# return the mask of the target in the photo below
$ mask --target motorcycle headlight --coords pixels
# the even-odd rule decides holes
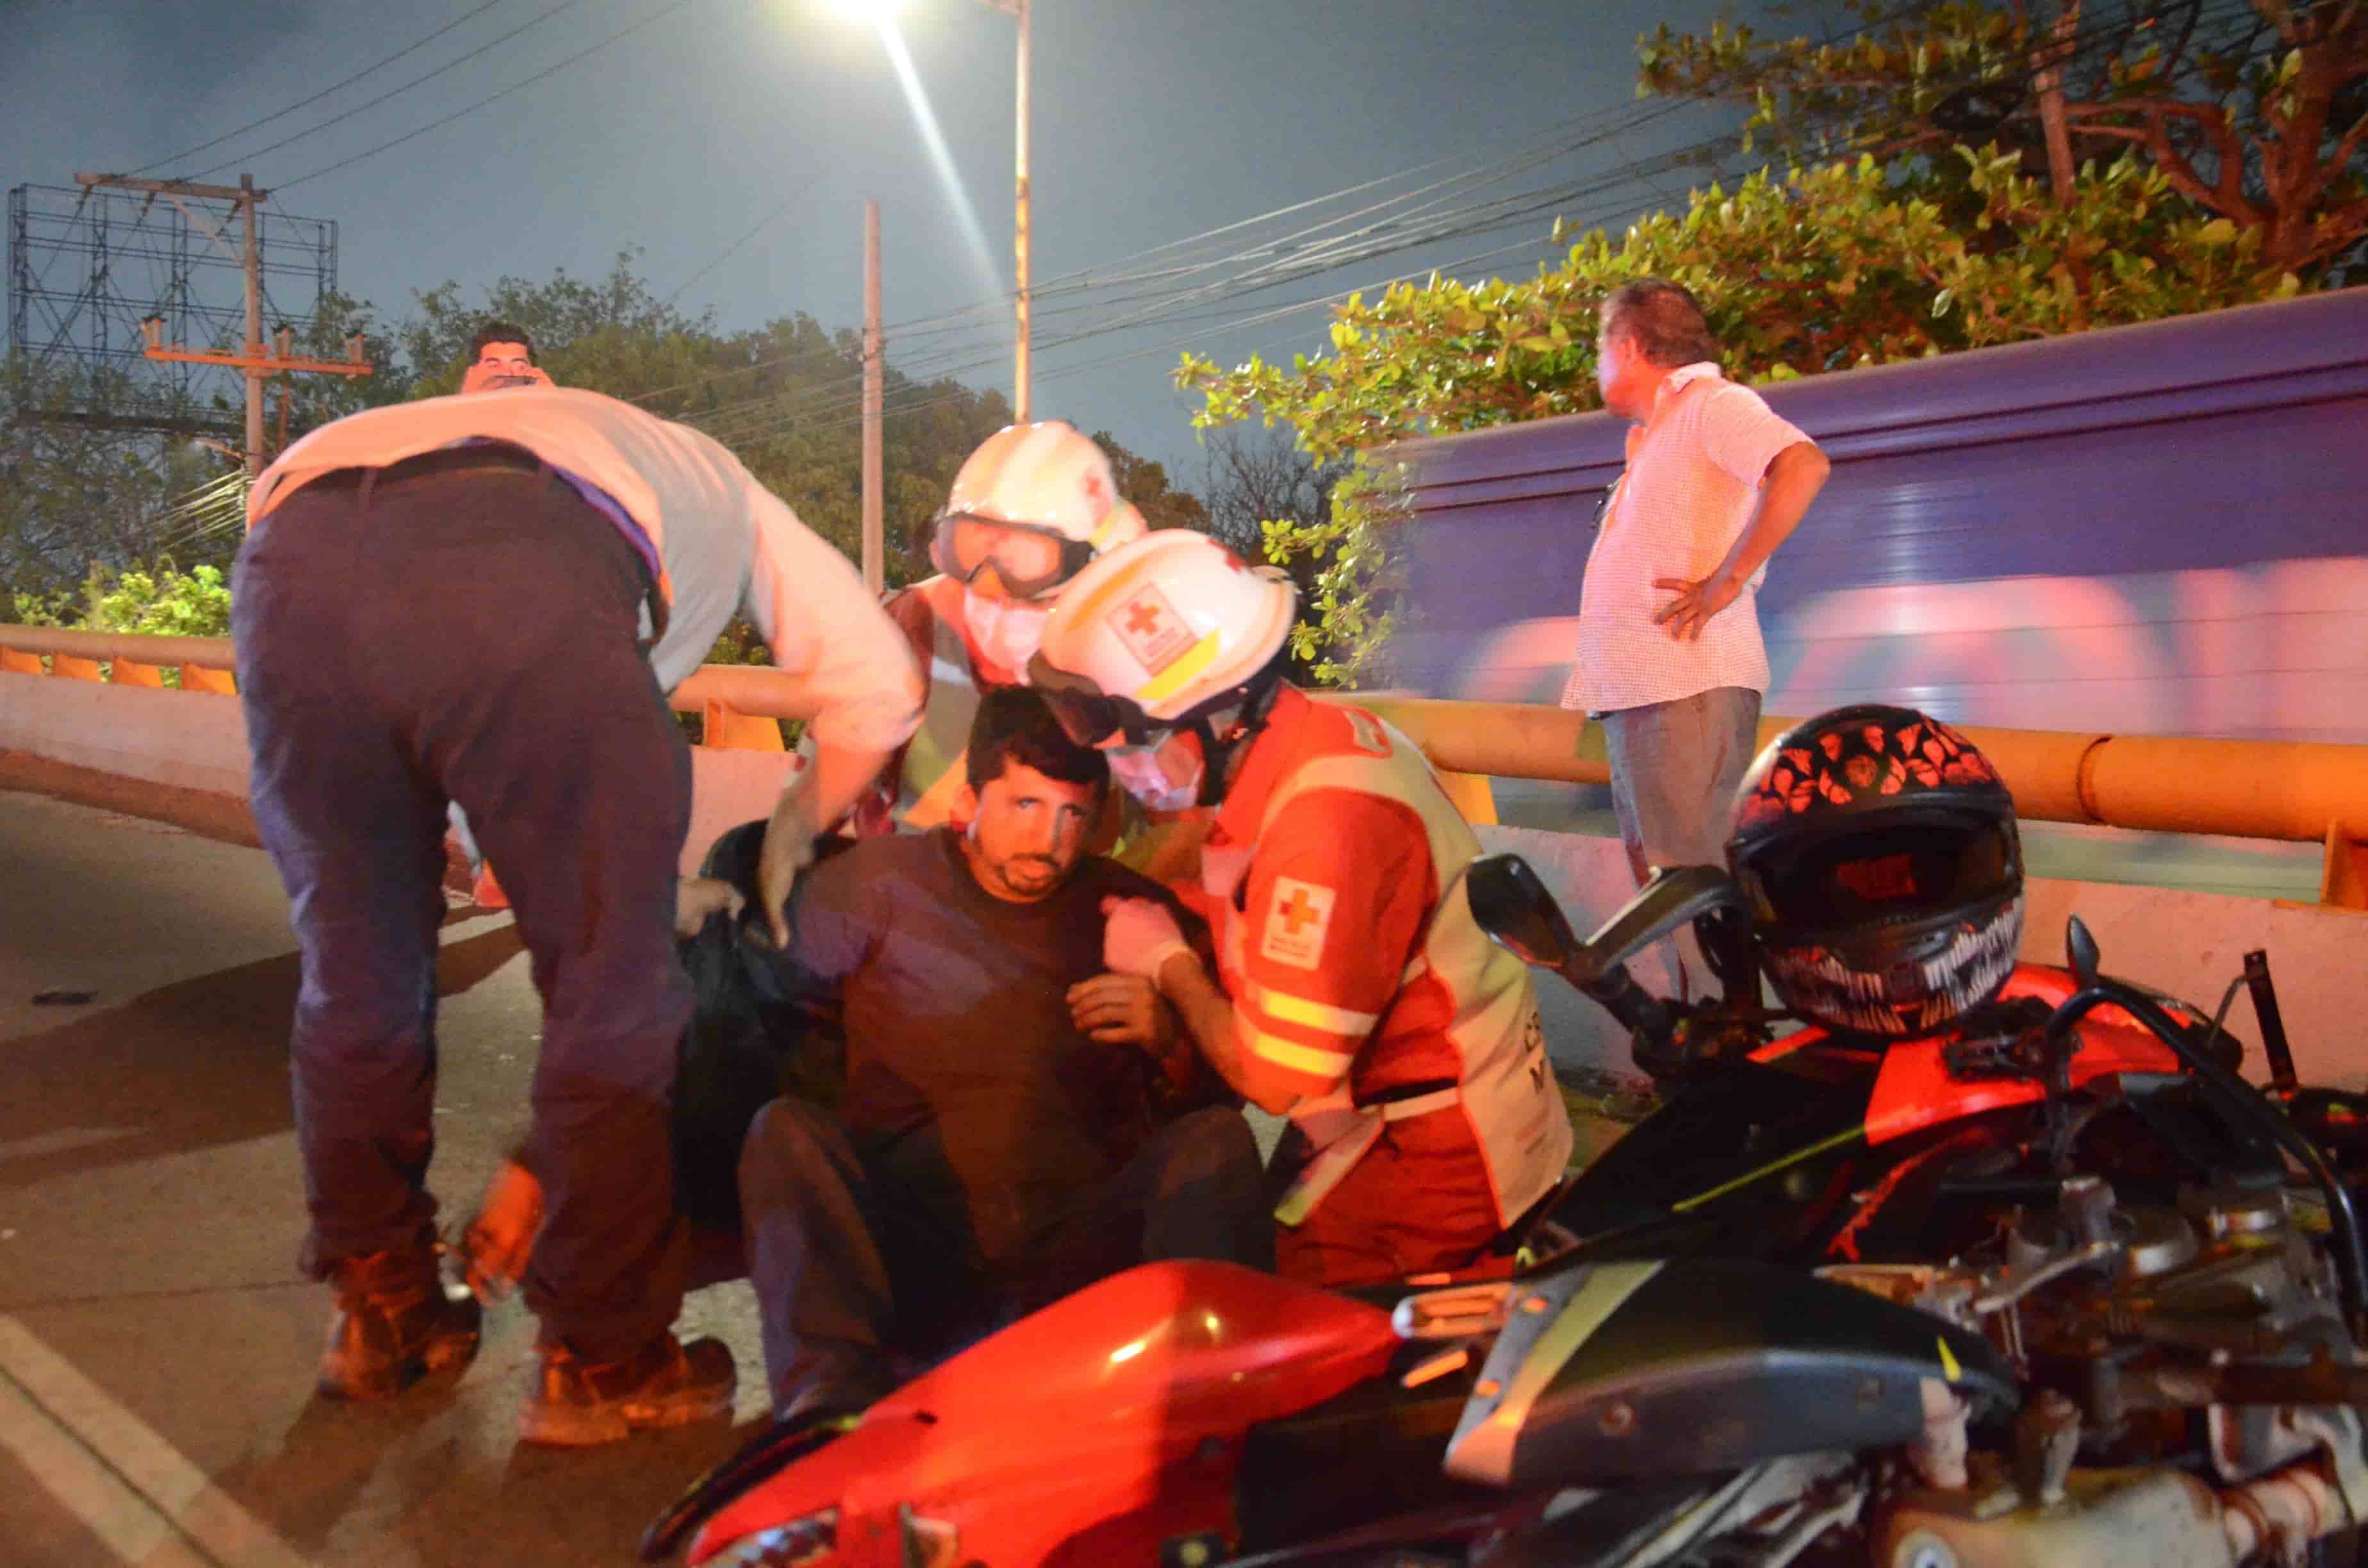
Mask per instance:
[[[823,1562],[835,1549],[838,1511],[833,1507],[743,1537],[707,1560],[707,1568],[796,1568]]]

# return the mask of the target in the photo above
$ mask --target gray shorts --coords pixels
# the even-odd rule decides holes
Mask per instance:
[[[1636,879],[1641,886],[1654,868],[1692,864],[1723,865],[1736,790],[1754,755],[1762,695],[1748,687],[1720,687],[1683,699],[1597,714],[1604,729],[1615,817]]]

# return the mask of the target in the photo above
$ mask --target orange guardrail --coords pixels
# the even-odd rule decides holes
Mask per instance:
[[[1963,726],[1964,733],[1987,754],[2013,793],[2019,813],[2030,819],[2154,831],[2319,843],[2326,853],[2323,902],[2368,906],[2368,745],[2117,734]],[[1600,731],[1579,713],[1543,705],[1457,701],[1373,693],[1330,694],[1371,708],[1406,733],[1444,773],[1602,784],[1610,779]],[[189,671],[226,673],[233,662],[227,638],[149,637],[0,625],[0,669],[23,669],[25,654],[50,654],[62,665],[120,659],[141,665],[181,665],[185,689],[222,689],[191,680]],[[674,710],[703,714],[717,742],[762,744],[773,727],[740,721],[805,718],[790,678],[763,665],[704,665],[668,696]],[[1796,721],[1771,715],[1761,722],[1762,743]]]

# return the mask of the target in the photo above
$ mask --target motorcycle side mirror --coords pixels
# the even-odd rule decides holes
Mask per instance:
[[[1700,865],[1659,869],[1636,895],[1588,939],[1573,966],[1563,971],[1577,984],[1583,984],[1626,962],[1647,946],[1697,918],[1723,908],[1749,909],[1744,892],[1724,868]]]
[[[1483,857],[1472,862],[1465,878],[1466,898],[1476,923],[1494,940],[1529,964],[1559,971],[1577,955],[1580,944],[1559,904],[1534,870],[1520,856],[1508,853]]]
[[[2084,990],[2097,984],[2100,970],[2100,957],[2099,945],[2083,920],[2076,915],[2067,918],[2066,942],[2067,965]]]

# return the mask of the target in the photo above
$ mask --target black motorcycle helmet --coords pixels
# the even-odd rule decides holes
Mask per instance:
[[[1903,1039],[1929,1033],[1994,1000],[2015,967],[2023,921],[2023,868],[2012,800],[1987,758],[1951,727],[1912,709],[1861,704],[1829,711],[1782,734],[1760,754],[1739,787],[1727,857],[1730,869],[1748,896],[1767,971],[1777,993],[1794,1012],[1832,1029]]]

